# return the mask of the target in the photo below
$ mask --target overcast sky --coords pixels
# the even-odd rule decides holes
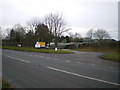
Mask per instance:
[[[87,31],[92,28],[92,29],[96,30],[97,29],[102,28],[107,31],[108,31],[112,38],[118,40],[118,1],[120,0],[1,0],[0,3],[0,13],[1,17],[0,20],[0,25],[5,32],[6,28],[10,28],[16,24],[21,23],[19,24],[26,25],[26,20],[28,20],[32,18],[33,17],[39,17],[41,18],[50,13],[62,13],[64,18],[66,19],[72,29],[70,32],[76,33],[75,32],[81,33],[82,36],[85,36]]]

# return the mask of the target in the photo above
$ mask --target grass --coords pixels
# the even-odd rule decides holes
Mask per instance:
[[[4,80],[2,80],[2,86],[3,90],[5,88],[12,88],[12,90],[13,90],[13,88],[8,81]]]
[[[107,59],[108,60],[119,61],[120,63],[120,59],[118,57],[120,54],[120,53],[113,52],[109,52],[104,55],[101,55],[100,58]]]
[[[103,52],[107,54],[105,54],[100,56],[100,58],[108,60],[116,61],[120,62],[119,56],[120,54],[120,52],[118,52],[118,47],[113,47],[108,46],[104,47],[95,47],[97,48],[93,47],[87,47],[75,49],[72,50],[82,51],[91,52]]]
[[[81,48],[73,49],[74,50],[80,51],[93,52],[118,52],[118,47],[113,47],[115,48],[111,47],[85,47]]]
[[[1,48],[6,49],[16,50],[23,51],[27,51],[32,52],[45,53],[52,53],[61,54],[74,53],[70,51],[58,50],[56,51],[52,49],[38,49],[32,48],[20,47],[16,47],[8,46],[4,46]]]
[[[0,78],[0,90],[2,87],[2,78]]]

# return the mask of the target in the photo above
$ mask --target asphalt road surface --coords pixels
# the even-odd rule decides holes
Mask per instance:
[[[69,54],[51,54],[43,53],[27,52],[23,51],[7,50],[3,49],[2,54],[2,74],[3,78],[9,81],[14,87],[19,88],[118,88],[119,84],[118,79],[118,63],[116,62],[109,61],[98,58],[98,56],[102,54],[102,53],[83,52],[75,51],[75,53]]]

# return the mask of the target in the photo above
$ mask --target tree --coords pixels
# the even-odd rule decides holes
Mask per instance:
[[[82,36],[81,35],[80,33],[75,33],[74,36],[74,41],[79,42],[80,41]]]
[[[93,29],[91,29],[86,33],[88,40],[88,42],[92,42],[93,36],[93,32],[94,34]]]
[[[3,32],[1,26],[0,29],[0,40],[4,39],[5,37],[5,33]]]
[[[33,47],[35,43],[35,38],[34,33],[30,30],[26,33],[25,38],[25,45],[31,47]]]
[[[29,26],[28,30],[32,30],[30,31],[34,33],[35,32],[35,28],[40,24],[41,24],[41,22],[38,18],[34,17],[32,18],[28,21],[27,22],[28,27]]]
[[[90,29],[87,33],[87,37],[91,40],[93,37],[93,29]]]
[[[72,32],[68,32],[69,37],[69,41],[72,42],[74,42],[74,34]]]
[[[12,30],[11,28],[10,33],[10,41],[15,41],[16,37],[16,33],[13,28]]]
[[[106,39],[110,39],[111,38],[108,32],[102,29],[98,29],[98,30],[94,32],[94,38],[100,40]]]
[[[35,36],[38,41],[43,41],[47,43],[50,43],[52,39],[51,37],[53,36],[51,35],[47,26],[43,24],[40,24],[36,27],[35,32]]]
[[[56,14],[51,14],[53,13],[49,14],[49,15],[45,17],[44,21],[45,25],[47,25],[49,29],[50,33],[52,33],[54,35],[55,41],[55,46],[57,47],[58,40],[58,36],[59,38],[61,34],[68,31],[69,30],[71,29],[67,27],[67,23],[66,23],[65,19],[63,19],[62,15]]]
[[[81,34],[76,32],[76,33],[69,32],[68,35],[69,33],[69,38],[71,42],[80,42],[82,37]]]
[[[25,37],[26,33],[26,28],[24,27],[20,24],[17,24],[13,26],[13,30],[15,31],[15,37],[17,42],[23,41]]]
[[[2,46],[2,40],[1,42],[2,38],[2,31],[0,26],[0,46]]]
[[[32,30],[29,30],[26,34],[25,39],[26,37],[26,41],[30,41],[28,42],[33,41],[34,41],[34,32],[33,34]]]
[[[2,35],[2,31],[0,26],[0,41],[1,43]]]
[[[26,32],[25,31],[25,27],[21,26],[23,25],[17,24],[15,25],[14,25],[12,29],[9,30],[7,38],[12,42],[20,42],[24,40]]]

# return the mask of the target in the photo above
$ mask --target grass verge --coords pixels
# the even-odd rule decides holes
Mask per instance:
[[[33,48],[19,47],[14,47],[8,46],[4,46],[1,48],[6,49],[16,50],[23,51],[27,51],[32,52],[45,53],[50,53],[63,54],[74,53],[70,51],[61,50],[58,50],[56,51],[52,49],[37,49]]]
[[[113,61],[117,61],[120,62],[119,56],[120,54],[120,52],[118,52],[118,47],[97,47],[99,48],[91,47],[85,47],[86,48],[71,49],[73,50],[80,51],[93,52],[102,52],[107,53],[98,57],[100,57],[100,58]]]
[[[0,90],[2,87],[2,78],[0,76]]]
[[[10,84],[10,83],[4,80],[2,80],[2,86],[3,90],[5,88],[12,88],[12,90],[13,90],[13,88]]]
[[[120,59],[118,57],[120,54],[120,53],[113,52],[109,52],[104,55],[101,55],[100,58],[109,60],[116,61],[120,62]]]

